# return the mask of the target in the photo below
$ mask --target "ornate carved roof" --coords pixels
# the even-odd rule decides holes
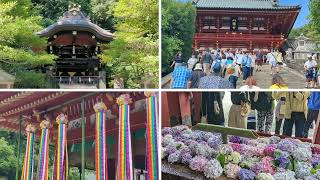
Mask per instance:
[[[37,32],[38,35],[42,37],[50,37],[54,35],[59,32],[66,31],[85,31],[93,33],[97,38],[98,39],[104,41],[111,41],[114,35],[112,33],[107,30],[103,29],[97,25],[91,22],[90,18],[85,16],[85,14],[80,10],[80,6],[72,5],[74,6],[69,6],[69,10],[64,13],[62,17],[60,17],[58,21],[39,32]]]

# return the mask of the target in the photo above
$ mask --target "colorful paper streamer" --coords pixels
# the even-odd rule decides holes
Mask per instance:
[[[50,122],[46,120],[43,120],[40,124],[41,130],[42,130],[41,134],[39,151],[38,160],[38,169],[37,180],[48,180],[48,172],[49,150],[49,129]]]
[[[159,169],[158,164],[158,133],[157,128],[158,130],[158,123],[157,125],[158,120],[157,103],[157,99],[155,94],[153,93],[146,92],[145,94],[147,98],[147,116],[146,137],[146,150],[147,164],[148,180],[158,180],[158,173]]]
[[[132,158],[131,138],[130,125],[130,108],[129,104],[131,103],[131,99],[129,95],[128,94],[124,94],[117,98],[117,102],[119,106],[119,126],[118,147],[118,154],[117,175],[117,179],[120,180],[133,180]]]
[[[27,142],[25,155],[24,164],[22,171],[21,180],[33,180],[33,176],[34,158],[34,142],[35,138],[34,136],[35,128],[32,124],[28,124],[26,128],[27,136]]]
[[[67,142],[67,124],[68,122],[67,117],[65,114],[61,113],[61,114],[57,116],[56,121],[58,125],[58,131],[57,146],[57,150],[56,169],[56,180],[67,180],[68,178],[68,161]]]
[[[95,158],[96,176],[96,180],[108,180],[108,166],[107,159],[106,134],[106,111],[107,109],[104,103],[100,102],[94,105],[94,109],[96,113],[96,117],[95,144]]]

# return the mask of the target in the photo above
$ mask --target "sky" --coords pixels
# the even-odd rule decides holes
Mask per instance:
[[[309,22],[309,20],[307,18],[308,14],[309,16],[309,11],[308,4],[309,0],[280,0],[280,5],[301,5],[302,7],[302,8],[297,19],[295,23],[294,28],[298,28],[301,27]],[[191,0],[178,0],[181,1],[186,2]]]

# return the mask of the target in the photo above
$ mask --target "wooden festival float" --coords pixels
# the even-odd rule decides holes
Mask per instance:
[[[78,167],[81,179],[85,179],[85,169],[96,170],[96,180],[119,179],[157,179],[158,170],[157,149],[157,140],[158,113],[157,94],[149,92],[134,92],[128,93],[111,92],[0,92],[0,129],[19,133],[17,158],[21,153],[25,152],[25,160],[19,159],[18,158],[16,180],[20,175],[18,170],[22,168],[22,180],[34,179],[43,180],[50,178],[58,180],[64,180],[68,179],[68,171],[69,167]],[[49,156],[54,156],[54,161],[49,164],[54,164],[53,175],[48,173]],[[39,143],[39,154],[34,153],[34,143]],[[54,147],[55,151],[54,154],[49,154],[49,146]],[[25,147],[21,146],[23,140],[27,142]],[[38,162],[33,161],[35,156],[38,156]],[[38,164],[37,169],[34,168],[36,163]]]
[[[195,131],[199,131],[212,133],[217,134],[221,139],[221,144],[230,144],[229,140],[231,136],[256,140],[263,139],[267,139],[270,137],[275,137],[279,140],[283,140],[287,138],[293,140],[293,141],[298,140],[301,142],[311,143],[316,149],[320,149],[320,140],[315,137],[319,137],[319,131],[315,130],[315,134],[313,139],[303,138],[293,138],[289,137],[258,132],[253,130],[235,128],[229,127],[225,127],[216,125],[204,124],[200,122],[201,116],[200,118],[202,96],[202,92],[165,92],[161,94],[162,119],[161,121],[162,130],[167,129],[164,131],[162,131],[162,149],[165,145],[164,134],[166,134],[168,130],[175,127],[179,127],[181,124],[189,126],[190,130]],[[180,179],[178,180],[197,179],[201,180],[207,179],[203,173],[198,171],[191,170],[187,165],[183,163],[181,159],[176,163],[172,163],[168,162],[168,154],[164,155],[161,151],[162,156],[166,156],[162,159],[161,166],[162,179],[167,180]],[[222,180],[235,179],[223,175],[214,179]],[[174,140],[178,135],[172,135]],[[188,122],[192,122],[192,124],[188,124]]]
[[[111,42],[114,35],[108,31],[91,22],[89,18],[80,10],[80,6],[74,5],[70,5],[69,10],[64,13],[57,22],[37,33],[40,37],[44,37],[48,38],[47,53],[57,55],[51,76],[54,80],[61,85],[68,84],[78,84],[98,86],[103,89],[102,84],[106,83],[106,75],[98,56],[101,52],[101,44],[105,44]]]

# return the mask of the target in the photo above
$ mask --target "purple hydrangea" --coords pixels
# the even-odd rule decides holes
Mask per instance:
[[[311,174],[312,165],[310,163],[306,162],[297,162],[296,168],[295,169],[296,177],[303,179],[304,177],[312,175]]]
[[[181,157],[181,152],[179,151],[177,151],[171,154],[169,154],[168,158],[168,162],[171,163],[175,163],[180,161]]]
[[[241,138],[238,136],[230,136],[229,138],[229,142],[236,143],[240,144],[241,142]]]
[[[311,149],[307,148],[299,148],[301,147],[298,148],[292,153],[294,158],[298,161],[310,161],[312,157],[312,154]]]
[[[282,152],[281,154],[276,156],[275,161],[278,167],[286,169],[291,162],[290,159],[289,154],[286,152]]]
[[[313,156],[311,159],[311,163],[313,167],[314,168],[319,165],[320,165],[320,157],[316,156]]]
[[[294,152],[296,150],[297,146],[294,142],[294,141],[287,139],[283,139],[285,140],[281,140],[277,145],[277,148],[283,151],[286,151],[290,153]]]
[[[208,144],[211,148],[218,149],[218,148],[222,143],[222,139],[218,136],[214,136],[210,137],[207,141]]]
[[[277,136],[272,136],[270,137],[269,138],[269,144],[278,144],[281,140],[281,138]]]
[[[247,169],[241,168],[238,174],[239,179],[242,180],[254,180],[254,179],[256,175],[253,171]]]
[[[190,162],[192,158],[192,155],[189,153],[182,153],[181,156],[181,163],[188,165],[189,165]]]
[[[209,161],[208,162],[205,167],[204,169],[204,173],[205,177],[209,178],[210,179],[214,178],[215,179],[219,177],[223,174],[223,168],[221,166],[219,161],[215,159],[213,159]]]
[[[163,128],[162,129],[162,136],[164,136],[168,134],[172,135],[170,134],[172,134],[171,127],[165,127]]]
[[[204,171],[204,167],[205,167],[208,161],[205,157],[201,156],[196,156],[190,160],[189,165],[190,169],[192,169],[192,170],[201,172]]]

